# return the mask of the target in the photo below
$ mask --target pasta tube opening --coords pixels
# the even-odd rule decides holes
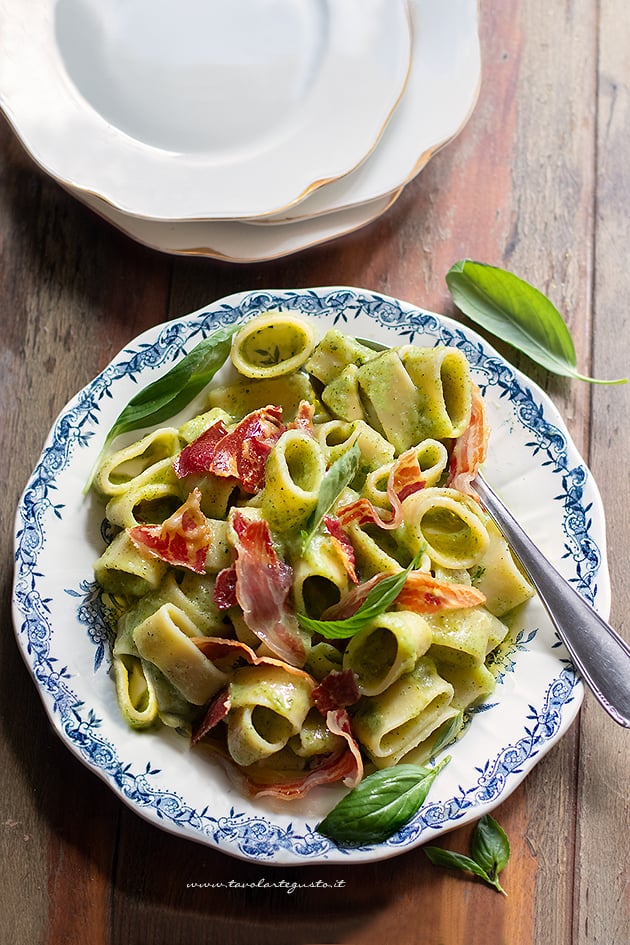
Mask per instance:
[[[419,656],[424,655],[431,645],[433,633],[430,626],[421,615],[408,611],[387,612],[372,621],[351,639],[344,654],[343,667],[354,671],[359,691],[364,695],[371,696],[380,694],[403,675],[412,671]]]
[[[427,488],[415,493],[405,500],[404,525],[400,531],[401,540],[414,552],[425,546],[428,555],[433,563],[447,569],[468,569],[478,563],[488,546],[488,533],[479,508],[472,500],[455,490],[446,488]]]
[[[319,446],[311,436],[297,429],[292,429],[283,433],[269,455],[265,470],[265,485],[260,495],[260,506],[264,517],[272,528],[282,532],[298,529],[304,524],[316,506],[320,487],[325,471],[324,457]]]
[[[244,325],[233,338],[230,356],[233,364],[239,373],[249,378],[274,378],[295,371],[303,365],[313,350],[315,343],[315,335],[311,326],[299,318],[278,312],[270,312],[252,319]]]
[[[173,458],[180,449],[180,438],[176,428],[161,428],[148,434],[140,440],[115,452],[102,462],[94,478],[94,487],[103,494],[111,496],[122,494],[137,480],[153,467]]]
[[[409,345],[400,349],[401,360],[418,393],[423,436],[439,439],[459,437],[466,429],[470,422],[472,406],[472,387],[469,364],[464,353],[458,349],[443,345],[427,348]]]

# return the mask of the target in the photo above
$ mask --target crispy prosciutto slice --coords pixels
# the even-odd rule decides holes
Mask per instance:
[[[326,533],[331,537],[333,546],[341,558],[348,574],[351,580],[354,584],[358,584],[358,578],[356,572],[356,564],[354,548],[347,534],[344,530],[338,518],[332,515],[324,515],[323,522]]]
[[[465,432],[455,441],[450,459],[448,477],[446,485],[470,496],[479,502],[479,497],[471,484],[486,456],[490,430],[488,425],[484,402],[479,387],[473,383],[472,392],[472,401],[471,420]]]
[[[219,610],[227,610],[232,607],[237,605],[236,588],[236,568],[233,566],[221,570],[217,575],[214,590],[214,602]]]
[[[363,762],[358,744],[352,733],[350,718],[345,708],[338,708],[327,712],[326,718],[327,726],[333,733],[341,736],[347,741],[349,753],[352,757],[352,761],[347,767],[347,773],[343,777],[343,783],[350,788],[355,787],[361,780],[363,776]]]
[[[476,606],[485,603],[485,595],[478,589],[470,585],[439,581],[427,572],[418,570],[409,572],[404,586],[394,603],[395,606],[421,614],[434,613],[447,610],[453,610]],[[372,588],[389,575],[382,572],[348,592],[339,602],[325,611],[321,618],[328,620],[344,619],[353,615],[359,608]]]
[[[302,400],[299,404],[295,419],[288,424],[288,429],[299,429],[307,433],[312,436],[314,435],[314,428],[313,419],[315,411],[315,405],[308,401]]]
[[[332,670],[320,681],[313,691],[313,700],[315,705],[324,716],[329,711],[347,707],[359,701],[361,695],[357,682],[357,678],[352,669]]]
[[[227,435],[227,430],[222,421],[218,420],[208,428],[198,437],[186,446],[176,457],[173,463],[173,468],[179,479],[194,473],[204,473],[208,471],[208,457],[212,455],[218,442]]]
[[[181,478],[192,473],[212,473],[220,477],[236,479],[247,493],[255,494],[263,488],[266,461],[271,450],[286,428],[282,422],[282,407],[270,405],[254,411],[242,419],[232,431],[227,432],[221,421],[214,424],[199,437],[183,449],[174,462],[175,474]]]
[[[408,576],[404,586],[395,602],[398,607],[421,614],[460,609],[481,605],[485,603],[486,597],[479,589],[471,585],[453,583],[438,580],[425,572],[419,571],[412,571]]]
[[[311,679],[310,675],[305,671],[280,659],[268,655],[258,656],[254,650],[246,644],[236,639],[217,637],[195,637],[191,640],[204,654],[211,661],[220,669],[225,672],[232,670],[239,662],[243,661],[251,665],[267,665],[283,667],[290,674],[304,678]]]
[[[346,745],[327,755],[313,757],[311,766],[302,771],[289,771],[283,768],[253,765],[247,768],[240,767],[233,761],[223,740],[211,737],[200,741],[201,745],[212,753],[215,758],[220,761],[227,775],[242,793],[254,798],[266,796],[288,801],[304,798],[312,790],[321,785],[342,781],[345,786],[353,788],[362,780],[364,768],[359,746],[352,734],[348,715],[343,708],[327,713],[327,725],[330,731],[344,739]]]
[[[400,455],[392,470],[393,478],[393,491],[399,503],[403,502],[406,498],[425,487],[425,480],[420,466],[416,449],[412,448]]]
[[[341,708],[329,711],[326,715],[326,723],[329,730],[334,734],[341,736],[346,742],[346,746],[314,763],[313,767],[304,772],[292,776],[280,771],[275,774],[275,781],[273,772],[262,769],[256,773],[249,771],[244,772],[248,791],[255,797],[269,796],[284,800],[292,800],[304,797],[314,788],[320,785],[340,781],[349,788],[355,787],[363,777],[363,762],[358,744],[352,734],[350,720],[346,710]]]
[[[297,800],[304,797],[312,790],[321,785],[341,781],[350,788],[355,787],[360,781],[363,775],[363,764],[357,743],[341,729],[334,734],[341,734],[347,741],[348,747],[317,759],[311,767],[304,771],[290,772],[282,769],[264,768],[240,768],[230,757],[226,747],[222,743],[215,740],[202,741],[202,745],[221,763],[227,775],[241,793],[254,798],[269,797],[288,801]]]
[[[243,612],[243,617],[249,629],[281,659],[292,666],[302,666],[306,660],[308,636],[299,627],[289,598],[293,577],[292,568],[279,558],[271,538],[268,524],[262,519],[251,520],[236,509],[232,517],[232,525],[237,537],[235,545],[236,559],[235,564],[236,580],[235,585],[236,599]]]
[[[155,525],[139,525],[127,529],[130,538],[141,552],[160,559],[174,566],[184,567],[200,574],[205,574],[205,564],[212,537],[210,526],[200,507],[201,495],[199,489],[194,489],[180,508],[161,524]]]
[[[226,686],[218,693],[210,703],[202,719],[193,729],[191,735],[191,746],[194,746],[213,730],[219,723],[227,717],[231,707],[230,693],[229,686]]]
[[[400,526],[402,519],[402,502],[416,491],[424,488],[425,482],[419,463],[416,450],[412,448],[401,454],[392,466],[388,478],[387,493],[391,506],[391,514],[375,507],[369,499],[363,497],[337,510],[337,515],[343,527],[355,522],[361,525],[375,524],[384,529],[394,529]]]

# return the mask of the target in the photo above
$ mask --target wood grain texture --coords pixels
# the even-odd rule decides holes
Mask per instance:
[[[593,368],[599,376],[614,377],[630,375],[630,320],[625,300],[628,294],[627,267],[621,262],[627,237],[630,202],[630,171],[626,157],[630,128],[630,54],[620,22],[627,20],[627,11],[619,2],[601,5],[598,41],[597,157],[594,301]],[[630,940],[630,860],[626,839],[630,833],[629,733],[611,727],[590,698],[581,713],[574,938],[576,945],[603,943],[622,945]],[[630,410],[630,388],[626,387],[600,387],[593,389],[591,436],[589,462],[602,492],[607,521],[612,591],[611,621],[630,643],[630,588],[626,574],[628,537],[630,533],[630,508],[627,501],[619,501],[620,492],[627,495],[630,482],[630,428],[626,419]],[[614,548],[626,548],[626,553],[614,554]]]
[[[630,121],[630,60],[623,0],[568,0],[561,4],[515,0],[481,3],[483,75],[478,104],[466,128],[410,183],[387,214],[355,234],[282,260],[249,265],[168,256],[142,247],[101,220],[37,170],[0,119],[0,444],[6,468],[4,501],[0,503],[3,632],[0,636],[0,940],[22,945],[211,945],[325,945],[417,945],[625,945],[630,939],[629,810],[630,757],[628,735],[610,722],[589,697],[573,727],[495,813],[513,844],[504,879],[507,898],[469,879],[431,865],[420,848],[381,863],[358,866],[283,868],[242,862],[158,830],[130,811],[60,743],[12,640],[10,612],[13,512],[52,421],[65,402],[142,330],[239,290],[344,284],[366,287],[456,317],[443,277],[454,261],[467,256],[510,268],[549,294],[571,327],[580,368],[606,377],[630,372],[625,246],[630,215],[630,173],[626,160]],[[593,386],[551,377],[499,342],[500,352],[548,390],[596,475],[607,511],[613,623],[630,639],[627,537],[630,531],[630,388]],[[467,853],[471,826],[447,834],[442,845]]]

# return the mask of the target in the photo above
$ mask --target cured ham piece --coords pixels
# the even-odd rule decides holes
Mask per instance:
[[[323,519],[324,529],[331,538],[333,546],[340,556],[351,580],[354,584],[358,584],[358,577],[356,571],[356,564],[354,548],[347,534],[344,530],[340,522],[335,516],[329,515],[325,515]]]
[[[241,769],[241,775],[244,779],[246,790],[254,797],[270,796],[278,799],[290,801],[304,797],[314,788],[320,785],[340,781],[349,788],[355,787],[362,780],[364,769],[363,762],[358,744],[352,734],[350,720],[345,708],[327,712],[326,719],[327,727],[334,734],[341,736],[346,742],[346,747],[314,761],[313,767],[306,771],[292,776],[284,772],[261,769],[255,772]]]
[[[227,610],[232,607],[237,605],[236,588],[236,570],[234,566],[222,569],[217,575],[214,590],[214,602],[219,610]]]
[[[355,522],[361,525],[375,524],[384,529],[394,529],[400,526],[403,517],[402,502],[407,498],[424,487],[425,483],[418,459],[416,450],[412,448],[401,454],[392,466],[388,478],[387,493],[391,506],[391,512],[379,509],[368,499],[363,497],[337,510],[337,516],[343,527]]]
[[[316,758],[312,767],[302,772],[289,772],[285,770],[266,767],[254,768],[241,768],[230,757],[225,746],[219,742],[212,740],[201,742],[223,766],[228,776],[240,792],[253,798],[272,797],[280,800],[291,801],[305,797],[309,792],[320,785],[341,781],[350,788],[354,787],[361,781],[363,774],[363,764],[357,742],[339,726],[335,734],[340,734],[347,742],[347,746],[331,754]],[[336,726],[336,718],[331,712],[332,724]]]
[[[314,428],[313,419],[315,411],[315,405],[302,399],[299,404],[295,419],[288,424],[288,429],[299,429],[314,437]]]
[[[212,530],[200,507],[201,494],[199,489],[194,489],[180,508],[161,524],[155,525],[138,525],[127,529],[127,533],[137,548],[141,551],[177,567],[184,567],[200,574],[205,574],[205,563],[212,539]]]
[[[398,607],[421,614],[425,614],[449,610],[455,610],[477,606],[485,603],[486,597],[479,589],[471,585],[440,581],[425,572],[419,571],[412,571],[408,576],[404,586],[395,602]]]
[[[194,746],[213,730],[220,722],[226,718],[231,707],[231,702],[229,686],[227,686],[214,697],[200,722],[193,729],[191,735],[191,746]]]
[[[343,778],[343,783],[350,788],[354,788],[363,778],[363,762],[358,743],[352,733],[350,717],[344,708],[339,708],[328,712],[326,716],[327,726],[332,733],[342,736],[347,741],[348,749],[354,763],[350,765],[347,773]]]
[[[465,432],[455,441],[450,459],[448,476],[446,485],[467,495],[479,502],[479,497],[471,484],[486,456],[490,431],[483,399],[479,387],[473,383],[472,388],[472,401],[471,420]]]
[[[263,488],[265,480],[265,465],[270,452],[286,428],[282,422],[282,407],[270,405],[252,412],[242,419],[231,432],[227,432],[221,421],[214,424],[199,437],[183,449],[174,462],[175,474],[181,478],[192,473],[212,473],[217,476],[236,479],[247,493],[255,494]]]
[[[254,650],[246,644],[238,640],[220,637],[193,637],[192,641],[216,667],[225,672],[232,670],[239,662],[244,661],[251,665],[260,665],[277,666],[282,668],[292,675],[311,680],[311,676],[302,669],[271,656],[258,656]]]
[[[300,628],[289,599],[293,577],[292,568],[278,557],[271,538],[268,524],[262,519],[251,520],[237,510],[232,517],[232,525],[237,537],[235,546],[236,598],[247,626],[274,653],[284,661],[294,666],[303,666],[307,654],[306,645],[308,637]]]
[[[361,695],[355,673],[350,669],[344,670],[332,670],[323,678],[313,691],[313,702],[323,716],[329,711],[347,707],[358,702]]]
[[[438,580],[427,572],[418,570],[409,572],[404,586],[394,602],[394,606],[421,614],[436,613],[441,611],[467,608],[485,603],[485,595],[473,585],[459,584]],[[368,595],[371,589],[390,574],[381,572],[350,591],[337,603],[324,612],[321,619],[332,620],[345,619],[351,616],[357,611]]]
[[[371,589],[377,585],[383,579],[388,576],[385,572],[380,572],[368,580],[359,584],[342,597],[340,601],[325,610],[321,615],[321,619],[330,620],[346,619],[351,616],[357,611],[368,595]]]
[[[399,503],[402,503],[406,498],[425,487],[425,480],[420,466],[416,449],[412,448],[400,455],[392,470],[393,476],[393,491]]]
[[[174,459],[173,468],[178,478],[182,478],[189,474],[198,473],[202,474],[208,471],[208,458],[212,456],[218,442],[226,436],[228,432],[222,420],[218,420],[184,448]]]

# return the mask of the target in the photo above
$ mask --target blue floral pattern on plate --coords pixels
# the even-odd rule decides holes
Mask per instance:
[[[549,398],[508,364],[475,333],[450,320],[392,298],[350,287],[246,292],[219,301],[187,317],[155,327],[133,342],[61,411],[20,502],[16,518],[15,549],[14,621],[18,643],[55,727],[69,748],[139,814],[169,831],[190,837],[238,857],[271,863],[360,862],[388,857],[431,839],[460,822],[475,819],[501,802],[572,723],[581,703],[583,688],[538,601],[528,603],[510,645],[496,657],[497,688],[490,701],[470,716],[466,736],[448,749],[453,758],[436,782],[426,803],[414,818],[387,844],[342,850],[314,830],[317,822],[339,797],[338,788],[324,788],[284,811],[236,795],[215,766],[194,752],[182,759],[182,739],[170,732],[141,737],[127,729],[118,714],[112,683],[108,676],[109,616],[91,574],[90,563],[100,554],[102,509],[80,494],[102,440],[118,413],[141,383],[149,383],[216,327],[233,325],[268,309],[292,310],[316,321],[322,331],[331,326],[388,343],[448,344],[464,350],[487,402],[493,431],[486,470],[489,480],[512,499],[514,511],[560,570],[603,613],[610,607],[603,516],[598,491]]]

